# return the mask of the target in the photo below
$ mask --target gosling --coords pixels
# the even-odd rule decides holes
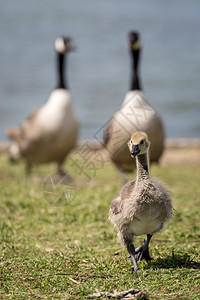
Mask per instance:
[[[140,263],[140,261],[144,259],[148,262],[151,258],[149,252],[149,243],[153,235],[154,234],[162,229],[167,221],[172,217],[172,202],[169,194],[158,179],[151,178],[149,168],[149,150],[150,142],[146,133],[144,132],[134,132],[132,135],[128,145],[130,151],[131,157],[136,158],[137,174],[136,179],[128,182],[124,186],[121,190],[117,198],[112,201],[109,213],[109,219],[116,228],[118,232],[118,236],[123,246],[126,247],[129,254],[129,258],[134,267],[134,270],[136,274],[139,269],[137,262]],[[142,246],[135,249],[133,242],[133,237],[142,235],[147,234],[147,238]]]

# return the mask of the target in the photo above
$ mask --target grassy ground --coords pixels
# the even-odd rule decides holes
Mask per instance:
[[[4,157],[0,157],[0,216],[1,238],[0,268],[1,272],[0,295],[5,299],[83,299],[97,290],[111,292],[115,290],[122,291],[133,288],[140,290],[151,299],[200,299],[200,219],[199,215],[200,203],[200,176],[199,167],[162,167],[152,166],[151,171],[152,176],[160,177],[168,186],[174,201],[174,218],[168,224],[164,231],[154,236],[150,244],[150,250],[153,260],[148,265],[145,261],[140,264],[141,269],[139,277],[135,278],[132,266],[127,258],[127,252],[122,249],[116,238],[116,233],[113,227],[107,220],[110,203],[121,187],[120,178],[110,163],[86,164],[69,157],[65,167],[71,175],[79,179],[79,187],[45,185],[38,180],[38,176],[43,177],[54,173],[54,166],[45,166],[35,168],[30,178],[25,177],[23,163],[12,165]],[[136,247],[142,243],[144,237],[138,237],[135,241]],[[84,184],[88,180],[89,186]]]

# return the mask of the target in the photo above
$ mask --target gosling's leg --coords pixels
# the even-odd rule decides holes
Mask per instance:
[[[128,244],[127,249],[129,253],[129,258],[134,267],[134,271],[137,275],[137,271],[139,270],[138,264],[137,266],[137,262],[135,256],[135,248],[133,244],[131,243],[132,244]]]
[[[147,240],[148,241],[144,240],[144,244],[140,247],[139,246],[136,250],[135,248],[135,252],[136,256],[135,254],[136,261],[140,262],[143,259],[145,259],[147,262],[151,260],[151,257],[149,253],[149,243],[152,237],[152,235],[148,234],[147,235]]]

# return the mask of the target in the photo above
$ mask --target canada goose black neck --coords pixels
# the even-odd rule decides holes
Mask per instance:
[[[130,89],[133,90],[141,90],[141,86],[138,72],[138,66],[139,60],[140,50],[131,50],[132,58],[132,72],[131,81],[131,85]]]
[[[130,90],[141,90],[141,86],[138,69],[139,69],[140,50],[140,43],[139,34],[135,32],[130,32],[129,35],[129,41],[132,64],[132,68],[131,70],[132,72],[131,77],[131,81]]]
[[[64,70],[65,68],[66,61],[65,54],[59,53],[57,55],[58,72],[58,83],[57,88],[68,89],[68,87],[65,74]]]
[[[149,165],[149,161],[148,154],[146,151],[146,153],[139,155],[136,157],[137,171],[137,181],[142,181],[140,180],[148,179],[150,176]]]
[[[57,88],[66,89],[68,89],[68,84],[65,75],[65,70],[66,57],[68,54],[68,52],[72,51],[74,48],[73,40],[69,37],[58,37],[55,42],[55,49],[57,53],[57,57],[58,81]]]

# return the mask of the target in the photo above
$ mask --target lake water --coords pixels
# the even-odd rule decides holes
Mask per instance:
[[[0,0],[0,35],[1,39],[0,48],[0,140],[6,140],[5,133],[6,126],[18,125],[31,111],[45,103],[55,86],[56,82],[54,40],[58,35],[70,35],[76,43],[76,51],[68,55],[68,77],[75,110],[81,124],[80,139],[93,139],[96,133],[110,117],[120,106],[129,87],[130,67],[130,58],[127,46],[127,33],[131,30],[138,30],[141,34],[143,45],[140,69],[143,89],[147,99],[157,110],[161,115],[165,125],[167,137],[187,137],[200,138],[200,1],[194,0],[171,0],[167,1],[153,0],[72,0],[36,0],[32,1],[22,0],[12,0],[6,1]]]

